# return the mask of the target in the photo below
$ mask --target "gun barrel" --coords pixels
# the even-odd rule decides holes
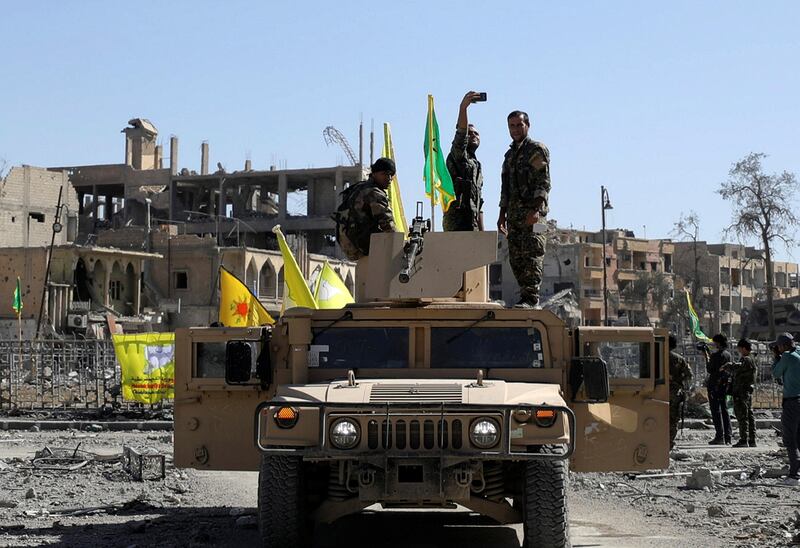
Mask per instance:
[[[405,266],[400,272],[398,277],[399,283],[408,283],[410,280],[411,270],[413,267],[414,261],[420,249],[420,242],[414,239],[413,239],[408,242],[404,256]]]

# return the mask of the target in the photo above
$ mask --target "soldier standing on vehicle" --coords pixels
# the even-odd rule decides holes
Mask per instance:
[[[502,170],[502,182],[499,217],[497,224],[498,230],[508,237],[510,265],[520,288],[520,300],[514,307],[533,308],[538,304],[546,241],[544,233],[535,233],[534,228],[549,212],[548,198],[551,187],[549,166],[550,160],[549,151],[545,145],[528,137],[530,125],[528,114],[521,111],[512,111],[507,118],[509,132],[513,142],[505,155]]]
[[[731,444],[731,428],[730,419],[726,403],[726,399],[730,377],[728,370],[732,359],[727,347],[727,338],[721,334],[716,334],[712,339],[714,346],[714,351],[710,356],[706,353],[706,368],[708,375],[706,383],[710,408],[715,429],[715,437],[708,443],[712,445]]]
[[[783,483],[789,486],[800,486],[800,354],[790,333],[782,333],[772,345],[776,350],[776,357],[772,368],[773,378],[781,380],[783,387],[783,399],[781,420],[784,446],[787,450],[789,458],[789,472]]]
[[[676,349],[677,345],[677,341],[675,335],[669,335],[669,377],[670,381],[669,390],[670,414],[670,449],[674,448],[674,441],[677,434],[679,421],[681,418],[681,411],[685,403],[687,393],[693,376],[692,372],[683,356],[677,353]]]
[[[370,236],[374,233],[395,231],[395,223],[386,190],[389,186],[392,178],[396,172],[395,162],[390,158],[377,158],[371,167],[371,173],[368,180],[355,184],[342,192],[342,201],[334,217],[337,224],[337,240],[342,250],[351,261],[369,255]]]
[[[737,348],[742,358],[740,363],[733,365],[731,394],[733,398],[733,409],[739,425],[740,439],[733,447],[756,447],[755,433],[756,434],[754,417],[752,409],[752,396],[754,389],[756,370],[756,365],[751,353],[752,348],[750,342],[743,338],[737,343]]]
[[[482,194],[483,181],[481,164],[476,157],[476,151],[480,144],[480,136],[474,125],[468,123],[467,108],[473,103],[484,99],[486,95],[470,91],[463,98],[460,105],[456,131],[450,152],[446,161],[447,167],[454,184],[455,200],[444,215],[443,222],[444,231],[480,231],[484,230],[482,207],[483,203]]]

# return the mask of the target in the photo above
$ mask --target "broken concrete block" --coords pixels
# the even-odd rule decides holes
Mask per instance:
[[[708,516],[713,518],[724,517],[726,514],[725,510],[720,506],[714,505],[707,507]]]
[[[36,498],[36,493],[34,489],[35,488],[29,488],[26,493],[25,496],[26,499],[31,499]]]
[[[17,507],[18,503],[16,501],[0,499],[0,508],[13,508]]]
[[[694,513],[696,509],[695,505],[691,503],[687,503],[685,506],[685,509],[687,513]]]
[[[714,472],[707,468],[698,468],[692,472],[691,476],[687,477],[686,484],[686,488],[695,490],[712,489],[714,485],[721,478],[721,474]]]

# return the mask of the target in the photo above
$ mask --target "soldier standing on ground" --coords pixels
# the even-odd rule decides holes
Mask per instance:
[[[754,389],[756,369],[756,365],[751,353],[751,343],[746,339],[742,339],[737,343],[737,348],[742,357],[741,362],[733,365],[731,394],[733,398],[733,409],[739,425],[740,439],[733,447],[756,447],[755,433],[755,422],[752,407],[752,396]]]
[[[371,234],[375,233],[396,231],[393,216],[386,190],[389,186],[392,178],[396,172],[395,162],[390,158],[377,158],[371,167],[371,173],[368,179],[346,189],[342,194],[342,202],[334,217],[337,223],[337,240],[342,250],[351,261],[369,255],[370,240]]]
[[[772,368],[773,378],[782,380],[783,388],[783,399],[781,420],[784,446],[787,450],[789,458],[789,472],[783,483],[789,486],[800,486],[800,353],[791,334],[783,332],[772,345],[776,350],[776,357]]]
[[[507,117],[509,132],[513,142],[505,155],[502,170],[502,182],[499,217],[497,224],[498,230],[507,236],[511,268],[520,288],[520,300],[514,307],[532,308],[538,304],[540,283],[542,278],[545,247],[545,234],[534,233],[534,226],[545,218],[549,210],[548,198],[551,187],[549,167],[550,159],[549,151],[545,145],[531,139],[528,135],[530,124],[527,112],[513,111]]]
[[[706,383],[710,408],[715,429],[715,437],[708,443],[712,445],[722,445],[731,443],[731,428],[730,419],[726,404],[726,399],[730,377],[728,369],[732,359],[727,347],[727,338],[721,334],[716,334],[712,339],[715,348],[710,356],[706,355],[706,368],[708,375]]]
[[[670,383],[669,387],[670,417],[670,449],[674,448],[674,441],[676,437],[678,429],[678,424],[681,417],[681,409],[684,403],[693,375],[684,357],[677,353],[676,349],[677,345],[677,341],[675,335],[669,335],[669,346],[670,350],[669,359],[669,377]]]
[[[471,91],[464,96],[460,105],[456,131],[450,152],[446,161],[447,167],[454,184],[455,200],[444,215],[443,222],[444,231],[483,231],[482,192],[483,179],[481,164],[476,157],[476,151],[480,144],[480,136],[474,125],[468,123],[467,109],[470,105],[478,100],[481,94]]]

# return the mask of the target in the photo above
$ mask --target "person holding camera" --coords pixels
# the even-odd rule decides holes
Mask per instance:
[[[723,445],[731,443],[731,428],[730,419],[726,404],[726,399],[730,378],[729,368],[732,361],[731,354],[727,349],[728,343],[727,338],[722,334],[717,334],[712,338],[713,346],[713,352],[705,351],[707,376],[706,384],[712,418],[715,430],[715,437],[708,444],[713,445]]]
[[[686,394],[693,376],[691,370],[683,356],[677,353],[676,349],[677,345],[677,340],[675,336],[671,334],[669,336],[669,377],[670,383],[669,387],[670,419],[670,451],[674,446],[674,441],[676,437],[678,429],[678,424],[681,417],[681,409],[685,404]]]
[[[546,244],[545,234],[534,232],[535,225],[543,221],[549,211],[548,199],[551,188],[549,165],[550,155],[548,148],[542,143],[532,140],[528,135],[530,123],[527,113],[515,110],[508,115],[507,122],[512,143],[506,153],[502,167],[501,182],[500,212],[497,224],[498,231],[507,236],[510,265],[520,288],[520,300],[514,308],[534,308],[539,302],[539,288],[542,280],[545,248]]]
[[[483,179],[481,165],[476,156],[476,151],[480,144],[480,136],[474,125],[468,122],[467,109],[472,103],[486,101],[486,94],[470,91],[465,95],[460,104],[456,132],[446,164],[454,184],[455,200],[444,214],[443,227],[445,231],[483,231],[482,192]]]
[[[783,384],[783,399],[781,421],[783,436],[783,443],[787,450],[789,459],[789,471],[787,477],[783,480],[783,484],[789,486],[800,486],[800,354],[790,333],[782,333],[771,346],[775,355],[775,361],[772,369],[773,377]]]
[[[739,448],[744,447],[756,447],[755,433],[756,435],[754,415],[752,409],[752,395],[754,390],[756,371],[756,365],[751,353],[752,347],[750,342],[743,338],[737,344],[737,348],[742,358],[740,363],[733,365],[731,393],[733,398],[733,409],[739,425],[740,439],[733,447]]]

